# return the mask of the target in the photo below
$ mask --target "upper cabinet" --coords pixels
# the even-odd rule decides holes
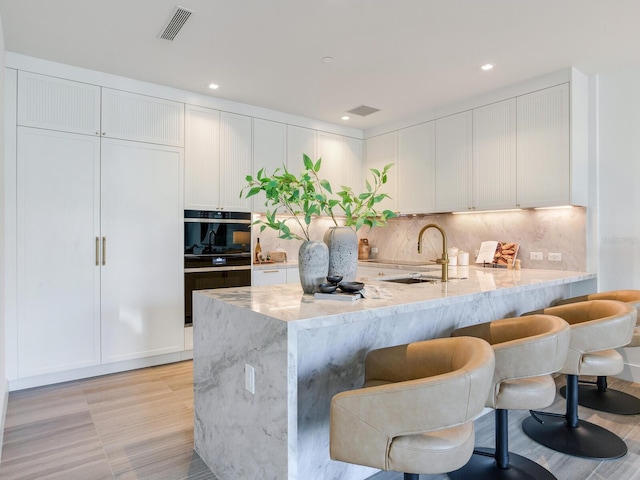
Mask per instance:
[[[100,104],[101,90],[99,86],[22,71],[18,71],[18,102],[17,121],[18,125],[90,135],[100,135],[100,125],[101,109]]]
[[[512,208],[516,207],[516,99],[511,99],[482,107],[473,110],[473,126],[472,209],[485,210]]]
[[[571,192],[570,147],[570,107],[569,84],[565,84],[517,97],[517,202],[521,208],[565,205],[572,203]]]
[[[435,141],[435,120],[400,130],[398,134],[398,211],[409,214],[431,212],[435,211],[436,192],[435,165],[436,146]]]
[[[398,211],[397,184],[398,173],[397,166],[398,160],[397,156],[398,140],[398,132],[394,131],[389,133],[369,138],[364,141],[364,148],[365,164],[367,175],[364,179],[370,179],[369,170],[373,168],[382,171],[387,164],[394,164],[388,175],[388,181],[379,192],[388,194],[390,198],[384,200],[376,206],[378,210],[387,210]]]
[[[240,193],[245,183],[245,177],[252,172],[252,117],[222,112],[212,109],[187,105],[186,110],[185,173],[185,209],[244,211],[251,211],[251,199],[240,198]]]
[[[282,171],[283,167],[286,166],[287,156],[287,125],[282,123],[255,118],[253,120],[253,165],[255,171],[247,172],[247,174],[256,175],[258,170],[264,168],[266,173],[270,175],[278,168]],[[266,211],[265,202],[266,198],[263,192],[260,192],[253,197],[253,211],[262,212]]]
[[[471,183],[472,169],[472,111],[466,111],[461,113],[442,118],[436,120],[436,211],[442,212],[467,210],[472,206]]]
[[[251,199],[241,198],[239,194],[246,183],[245,177],[252,172],[252,117],[225,112],[221,112],[220,119],[220,176],[219,180],[220,194],[220,209],[235,211],[251,211]]]
[[[304,170],[303,154],[308,155],[313,161],[317,160],[316,151],[316,131],[311,129],[291,125],[287,125],[287,167],[290,172],[297,176]]]
[[[342,186],[351,187],[355,192],[359,193],[362,189],[363,185],[362,178],[363,173],[362,150],[362,141],[360,140],[324,132],[317,132],[317,157],[322,159],[320,174],[321,178],[328,180],[334,193],[342,190]]]
[[[148,143],[153,143],[180,147],[184,146],[184,104],[163,99],[116,90],[102,88],[102,136]]]
[[[219,157],[220,111],[212,109],[187,105],[185,123],[185,170],[184,181],[185,209],[200,210],[212,210],[220,207],[219,198],[220,164]]]

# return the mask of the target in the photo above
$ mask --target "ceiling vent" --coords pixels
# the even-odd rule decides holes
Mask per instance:
[[[173,41],[182,28],[193,12],[193,11],[177,5],[168,20],[166,25],[159,35],[160,38]]]
[[[381,110],[379,109],[364,105],[362,105],[348,111],[348,113],[361,116],[367,116],[377,112]]]

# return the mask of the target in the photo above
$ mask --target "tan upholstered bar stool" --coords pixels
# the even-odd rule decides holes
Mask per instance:
[[[473,418],[482,411],[487,397],[494,369],[494,351],[488,343],[478,338],[459,337],[430,340],[371,351],[366,357],[364,388],[340,393],[334,396],[331,403],[330,436],[330,454],[332,459],[381,469],[403,472],[405,480],[418,480],[418,474],[444,473],[459,468],[466,463],[472,454],[475,437]]]
[[[527,317],[509,318],[463,328],[453,331],[452,336],[463,335],[481,338],[491,344],[495,352],[496,366],[486,406],[495,409],[495,449],[485,448],[476,448],[469,462],[462,468],[447,475],[454,480],[557,480],[554,475],[536,462],[508,451],[508,411],[512,409],[524,409],[543,408],[553,404],[556,392],[555,382],[550,374],[559,370],[565,364],[570,340],[570,327],[562,318],[546,315],[533,315]]]
[[[608,388],[607,376],[597,376],[596,382],[591,382],[579,379],[579,405],[609,413],[628,415],[640,414],[640,398],[626,393]],[[567,299],[555,302],[553,306],[592,300],[615,300],[627,303],[638,311],[640,307],[640,290],[616,290],[591,294]],[[625,347],[640,347],[640,317],[639,315],[631,342]],[[566,397],[566,386],[559,392]]]
[[[568,322],[571,327],[571,338],[566,362],[559,372],[566,375],[567,383],[566,410],[565,415],[531,411],[531,417],[525,419],[522,425],[524,432],[535,441],[554,450],[574,456],[604,460],[624,456],[628,449],[623,440],[613,433],[597,425],[578,419],[578,375],[615,375],[623,370],[623,358],[614,349],[628,344],[633,334],[637,314],[634,308],[625,303],[611,300],[594,300],[547,308],[541,311],[530,313],[540,313],[558,316]]]

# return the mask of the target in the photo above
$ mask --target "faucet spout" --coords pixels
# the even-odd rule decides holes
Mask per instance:
[[[448,282],[448,264],[449,262],[447,250],[447,239],[446,234],[443,228],[436,224],[428,224],[420,230],[418,240],[418,253],[422,253],[422,239],[425,231],[431,228],[435,228],[441,233],[442,237],[442,255],[441,259],[442,269],[442,282]]]

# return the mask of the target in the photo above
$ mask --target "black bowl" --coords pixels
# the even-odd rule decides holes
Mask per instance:
[[[329,283],[323,283],[318,286],[319,291],[323,293],[332,293],[336,291],[337,287],[337,285]]]
[[[357,292],[363,289],[364,287],[364,283],[360,282],[343,282],[338,285],[338,286],[343,292],[347,292],[350,293]]]
[[[331,275],[333,276],[328,276],[326,277],[329,283],[336,285],[340,283],[342,281],[343,277],[344,276],[336,275]]]

